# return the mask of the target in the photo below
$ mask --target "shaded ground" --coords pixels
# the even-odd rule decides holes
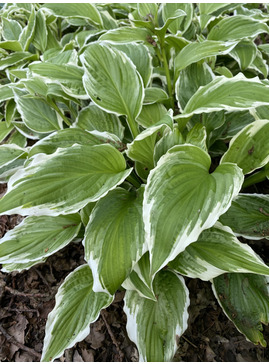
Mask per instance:
[[[43,343],[45,326],[47,316],[54,306],[54,297],[58,288],[68,273],[84,263],[82,243],[73,243],[48,259],[46,263],[37,265],[29,270],[21,273],[0,274],[0,361],[39,361]],[[263,348],[248,342],[236,329],[223,313],[212,293],[210,283],[201,281],[197,279],[185,279],[190,291],[191,304],[189,310],[189,327],[179,341],[179,348],[175,357],[174,361],[228,361],[269,361],[269,348]],[[138,353],[134,344],[129,340],[125,329],[126,319],[122,309],[124,292],[118,292],[112,306],[102,311],[98,320],[91,325],[91,333],[86,339],[71,349],[66,350],[64,355],[58,361],[87,361],[109,361],[138,361]],[[22,220],[19,215],[0,216],[0,237]],[[255,250],[266,262],[269,255],[268,241],[255,241]],[[265,340],[269,343],[269,328],[265,326],[264,331]],[[0,196],[6,186],[0,185]],[[259,191],[264,194],[269,191]]]

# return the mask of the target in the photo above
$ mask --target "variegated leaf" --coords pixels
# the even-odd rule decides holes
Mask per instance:
[[[170,149],[159,161],[154,169],[150,172],[145,190],[143,212],[147,241],[150,253],[151,273],[153,275],[181,252],[191,243],[196,241],[202,231],[213,226],[218,219],[230,206],[233,198],[238,194],[243,182],[243,174],[237,166],[229,163],[220,165],[213,173],[209,174],[209,170],[211,162],[209,155],[197,146],[187,145],[177,146]]]
[[[65,148],[61,148],[51,155],[37,154],[24,169],[15,173],[9,181],[7,194],[0,201],[0,213],[12,214],[17,213],[24,215],[30,214],[39,215],[50,215],[54,216],[76,212],[90,202],[96,201],[108,193],[108,191],[115,188],[118,184],[122,183],[130,173],[132,169],[126,170],[126,164],[124,158],[119,151],[109,145],[98,145],[94,146],[80,145],[74,145],[71,147]]]
[[[231,229],[218,223],[213,228],[203,231],[200,235],[197,241],[191,244],[171,262],[169,264],[170,267],[182,274],[192,278],[198,278],[204,280],[210,280],[226,272],[235,273],[254,273],[262,275],[269,275],[269,268],[256,254],[251,247],[246,244],[241,243],[235,236]],[[240,219],[239,215],[236,219]]]
[[[226,315],[234,324],[241,333],[244,334],[247,339],[255,344],[260,344],[266,348],[266,343],[262,333],[263,328],[261,323],[268,325],[269,321],[269,293],[268,286],[269,280],[267,276],[260,276],[255,274],[233,273],[228,274],[224,274],[214,279],[212,286],[214,294]]]
[[[145,251],[144,244],[144,229],[142,215],[143,188],[135,192],[130,192],[121,188],[117,188],[109,193],[102,199],[98,201],[91,213],[87,227],[85,237],[83,243],[85,247],[85,258],[92,270],[94,279],[93,291],[104,291],[113,294],[130,273],[134,265],[139,259]]]
[[[101,310],[111,304],[113,296],[103,293],[96,293],[92,290],[93,280],[92,273],[88,265],[84,264],[68,275],[63,283],[60,287],[56,296],[56,301],[54,309],[50,313],[46,325],[46,330],[41,361],[45,362],[52,361],[63,354],[65,349],[70,348],[78,342],[83,340],[90,332],[90,323],[96,321]]]
[[[127,316],[127,333],[131,340],[137,345],[140,356],[140,361],[157,362],[164,362],[171,361],[177,349],[177,340],[183,333],[187,327],[189,299],[188,290],[182,278],[169,270],[165,270],[158,273],[155,278],[153,283],[154,291],[158,300],[156,301],[142,297],[135,291],[127,291],[124,300],[124,310]]]

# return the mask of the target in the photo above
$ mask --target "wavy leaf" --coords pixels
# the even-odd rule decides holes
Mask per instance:
[[[94,291],[105,291],[114,294],[115,292],[130,273],[134,265],[143,254],[144,246],[144,231],[142,215],[143,188],[136,192],[129,192],[123,189],[118,188],[109,193],[97,203],[91,213],[85,236],[83,243],[85,247],[85,258],[93,272],[94,282]]]
[[[250,173],[261,167],[265,166],[269,161],[269,146],[268,142],[269,134],[269,120],[257,120],[243,128],[242,130],[231,139],[227,152],[222,156],[220,163],[227,162],[235,163],[242,169],[244,174]]]
[[[189,145],[172,147],[159,161],[154,169],[150,172],[145,190],[143,212],[147,240],[150,253],[151,273],[153,275],[181,252],[191,243],[196,241],[202,231],[213,226],[218,219],[230,206],[233,198],[239,193],[243,180],[243,174],[237,166],[229,163],[220,165],[213,173],[209,174],[211,160],[208,154],[200,148]]]
[[[105,293],[96,293],[92,290],[93,280],[92,274],[88,265],[82,265],[68,275],[63,283],[60,287],[56,296],[56,301],[54,309],[49,314],[46,326],[46,332],[44,342],[43,351],[41,359],[42,362],[52,361],[56,358],[58,358],[63,354],[65,349],[70,348],[78,342],[83,340],[90,332],[90,323],[96,321],[101,310],[111,304],[113,297]]]
[[[140,361],[166,362],[171,361],[177,349],[177,338],[180,337],[187,327],[188,312],[187,311],[189,304],[188,290],[182,278],[170,271],[162,271],[157,274],[153,283],[154,290],[157,298],[156,303],[152,300],[141,297],[136,291],[127,291],[124,300],[124,310],[127,316],[127,333],[131,340],[137,345],[140,356]]]
[[[39,154],[35,155],[27,166],[22,171],[18,171],[9,181],[7,194],[0,201],[0,213],[8,213],[6,214],[18,213],[22,215],[32,214],[37,215],[50,215],[54,216],[76,212],[90,202],[93,202],[106,195],[108,191],[114,188],[123,181],[130,174],[131,169],[125,171],[126,165],[123,155],[110,145],[98,145],[94,146],[78,145],[73,145],[72,147],[61,149],[50,155]]]
[[[20,264],[21,269],[27,268],[27,263],[32,262],[37,263],[61,249],[73,240],[78,234],[81,225],[79,213],[75,215],[58,216],[54,217],[48,216],[30,216],[24,219],[22,223],[18,225],[13,229],[7,232],[4,237],[0,241],[0,264]]]
[[[234,324],[241,333],[244,334],[247,339],[255,344],[260,344],[266,348],[266,342],[262,334],[262,323],[267,325],[269,322],[269,302],[268,277],[256,275],[254,274],[232,273],[222,275],[214,279],[212,286],[214,294],[226,315]]]
[[[261,194],[240,194],[234,198],[231,206],[225,214],[220,217],[220,222],[228,226],[233,230],[235,234],[253,240],[266,238],[269,239],[269,196]]]
[[[231,229],[218,223],[213,228],[203,231],[200,235],[197,241],[191,244],[171,262],[169,264],[170,267],[182,274],[192,278],[198,278],[204,280],[210,280],[226,272],[233,273],[254,273],[262,275],[269,275],[269,268],[256,254],[251,247],[246,244],[241,243],[235,236]]]

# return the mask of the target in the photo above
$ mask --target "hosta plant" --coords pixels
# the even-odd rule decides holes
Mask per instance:
[[[0,129],[0,181],[8,183],[7,193],[0,201],[0,214],[21,214],[25,219],[0,240],[0,261],[3,272],[22,271],[42,262],[75,239],[83,243],[86,262],[68,275],[57,293],[55,306],[47,320],[42,361],[52,361],[89,334],[90,324],[98,318],[100,310],[110,305],[117,290],[126,290],[124,301],[128,335],[137,346],[141,361],[171,361],[177,349],[177,340],[187,328],[189,296],[184,277],[197,278],[211,282],[213,291],[224,312],[246,338],[254,343],[266,346],[261,326],[269,322],[268,266],[255,252],[255,244],[250,247],[245,239],[257,240],[269,237],[269,195],[247,193],[245,188],[269,178],[269,82],[267,78],[269,53],[268,36],[268,5],[237,3],[196,4],[186,3],[91,4],[17,4],[7,3],[1,8],[0,89],[1,114]]]

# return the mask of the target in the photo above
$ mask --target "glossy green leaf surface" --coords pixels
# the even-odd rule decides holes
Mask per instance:
[[[208,35],[208,40],[225,41],[229,41],[236,40],[244,38],[254,37],[261,33],[268,32],[269,30],[267,24],[261,22],[244,15],[238,15],[235,17],[225,17],[212,28]]]
[[[163,155],[171,148],[176,145],[184,144],[185,140],[181,133],[179,131],[177,127],[174,127],[172,131],[167,128],[164,132],[162,138],[155,144],[154,151],[154,163],[155,167],[158,161],[161,157]]]
[[[175,15],[176,10],[181,10],[185,12],[187,16],[183,17],[180,17],[172,22],[168,27],[169,31],[175,34],[178,32],[183,33],[187,30],[191,23],[192,19],[193,12],[193,8],[191,4],[189,3],[164,3],[162,7],[162,15],[164,22]]]
[[[92,104],[80,110],[76,122],[74,125],[78,128],[83,129],[87,131],[91,131],[96,130],[102,132],[108,132],[117,135],[121,139],[123,138],[124,128],[121,123],[119,119],[116,115],[108,113],[101,109],[97,105]]]
[[[123,44],[113,44],[113,48],[115,48],[123,52],[129,57],[136,67],[137,70],[141,76],[143,80],[144,88],[145,86],[146,88],[150,81],[152,74],[153,70],[152,63],[152,58],[146,46],[142,45],[144,44],[133,43],[129,42],[131,43]]]
[[[159,122],[164,116],[167,112],[167,110],[163,104],[159,103],[157,103],[153,104],[143,105],[143,106],[140,113],[136,119],[137,122],[144,127],[147,128]]]
[[[143,105],[148,105],[153,104],[158,102],[162,102],[168,99],[168,94],[162,88],[154,87],[149,87],[145,89],[145,95],[143,101]]]
[[[151,273],[153,275],[186,248],[190,243],[194,242],[202,231],[213,226],[218,219],[230,206],[233,198],[239,193],[243,180],[243,174],[237,166],[229,163],[220,165],[212,174],[208,173],[211,162],[209,155],[199,147],[188,145],[172,147],[159,161],[154,169],[150,172],[145,190],[143,212],[147,241],[150,253]]]
[[[265,347],[266,343],[262,333],[263,328],[262,323],[267,325],[269,322],[269,302],[268,281],[268,277],[251,274],[238,274],[232,273],[222,275],[214,279],[212,286],[214,294],[226,315],[234,324],[241,333],[244,334],[247,339],[255,344],[260,344]]]
[[[29,52],[14,52],[16,53],[11,53],[11,54],[5,57],[0,59],[0,70],[3,70],[10,66],[12,66],[27,60],[27,61],[32,60],[37,60],[37,55]]]
[[[101,25],[102,24],[102,20],[100,14],[94,5],[95,4],[87,3],[80,4],[74,3],[70,3],[67,7],[65,4],[57,3],[52,3],[50,4],[48,3],[43,5],[43,9],[44,8],[49,12],[56,16],[63,17],[63,18],[72,17],[84,18],[88,19],[93,23],[97,25]]]
[[[126,177],[130,174],[131,170],[126,170],[126,164],[123,156],[116,149],[109,145],[85,146],[87,145],[73,145],[72,147],[59,149],[54,153],[50,155],[45,155],[37,154],[25,168],[17,173],[10,179],[7,193],[0,201],[0,213],[18,213],[22,215],[32,214],[39,215],[49,215],[56,216],[60,214],[64,214],[76,212],[90,202],[95,201],[107,194],[107,192],[123,182]]]
[[[256,46],[252,41],[246,40],[242,40],[244,41],[239,42],[231,51],[229,54],[237,61],[241,70],[244,70],[248,68],[256,58],[257,50]]]
[[[100,144],[103,144],[107,142],[104,138],[99,138],[86,131],[76,128],[68,128],[66,129],[60,130],[50,134],[46,137],[40,140],[30,149],[29,153],[29,157],[39,153],[51,154],[55,152],[59,148],[63,148],[70,147],[75,144],[92,146]]]
[[[2,17],[2,35],[3,37],[6,41],[11,40],[19,40],[19,37],[22,31],[22,28],[19,22],[18,21]]]
[[[88,46],[81,58],[85,72],[83,77],[83,81],[86,91],[91,98],[98,106],[107,111],[120,115],[127,115],[128,119],[133,120],[140,112],[144,95],[144,90],[141,76],[137,73],[136,69],[132,62],[126,57],[124,53],[114,49],[113,50],[104,44],[100,43],[94,43]]]
[[[269,162],[269,145],[268,141],[269,135],[269,120],[257,120],[252,123],[248,125],[232,138],[230,142],[229,148],[226,153],[222,156],[221,162],[230,162],[235,163],[242,169],[244,174],[248,174],[265,165]]]
[[[81,225],[79,214],[60,216],[55,217],[47,216],[30,216],[24,219],[23,222],[7,233],[0,241],[0,263],[3,264],[9,263],[20,264],[21,269],[25,263],[25,268],[29,262],[37,262],[51,255],[61,249],[74,239],[78,233]]]
[[[269,275],[269,268],[255,253],[249,245],[241,243],[236,237],[231,229],[218,223],[213,228],[203,231],[200,235],[197,241],[191,244],[171,262],[169,264],[170,267],[182,274],[192,278],[198,278],[204,280],[210,280],[226,272],[235,273],[253,273],[263,275]]]
[[[96,293],[92,290],[93,280],[92,274],[88,265],[82,265],[68,275],[63,283],[60,287],[56,296],[56,303],[54,308],[50,313],[47,320],[43,351],[41,361],[45,362],[54,360],[63,354],[65,349],[72,347],[76,343],[83,340],[90,332],[90,323],[96,321],[99,315],[100,310],[108,306],[112,302],[113,297],[105,293]]]
[[[152,300],[142,297],[135,291],[127,290],[124,300],[124,310],[127,317],[127,330],[129,338],[137,345],[140,355],[140,361],[166,362],[171,361],[177,349],[177,337],[180,337],[187,327],[188,312],[187,311],[189,304],[188,290],[182,278],[169,270],[162,271],[157,274],[153,283],[154,290],[157,298],[156,303]]]
[[[158,136],[160,136],[166,127],[167,125],[171,130],[173,127],[172,111],[171,108],[156,125],[148,128],[139,134],[131,143],[127,144],[127,148],[126,153],[128,157],[135,161],[137,161],[145,165],[149,169],[153,168],[154,164],[153,155],[154,151],[154,147]]]
[[[83,243],[85,248],[85,258],[93,272],[95,291],[106,291],[112,294],[117,290],[129,274],[134,265],[142,255],[144,251],[144,230],[142,214],[143,188],[135,192],[129,192],[121,188],[118,188],[110,192],[104,198],[98,201],[91,214]]]
[[[207,113],[215,111],[224,110],[228,111],[249,109],[250,108],[269,104],[268,98],[269,94],[269,86],[264,85],[258,78],[249,79],[241,74],[239,74],[232,78],[227,78],[223,76],[217,77],[205,86],[201,87],[191,98],[188,102],[183,111],[184,117],[194,114]]]
[[[83,72],[82,68],[71,64],[58,64],[50,62],[34,62],[29,67],[33,75],[44,78],[45,82],[52,81],[59,83],[62,86],[63,90],[72,96],[84,99],[88,98],[85,91],[82,81]]]
[[[24,91],[17,88],[13,90],[14,94],[14,98],[16,103],[17,108],[20,114],[25,125],[32,130],[41,133],[48,133],[60,129],[59,120],[57,115],[55,111],[44,101],[42,99],[25,97],[25,96],[29,95]]]
[[[226,42],[218,41],[206,40],[200,43],[196,42],[193,42],[184,47],[175,58],[174,62],[174,66],[176,77],[176,79],[180,71],[193,63],[195,63],[205,58],[229,53],[235,46],[237,42]]]
[[[144,42],[148,41],[151,37],[152,33],[148,29],[131,27],[126,26],[128,27],[123,27],[110,30],[105,33],[106,34],[101,35],[99,39],[102,41],[108,41],[114,43],[121,43],[140,42]]]
[[[176,97],[178,101],[178,105],[181,110],[183,110],[189,100],[193,95],[198,90],[200,86],[204,86],[213,80],[214,76],[209,66],[205,63],[194,63],[189,66],[181,71],[178,79],[175,86],[176,92]]]
[[[26,153],[25,149],[21,148],[16,145],[0,145],[0,167],[2,167],[14,160],[20,157],[24,154]]]
[[[236,235],[242,236],[248,239],[258,239],[269,238],[269,199],[268,195],[262,194],[240,194],[234,198],[231,206],[225,214],[220,217],[220,221],[224,224],[229,226],[233,230]]]

